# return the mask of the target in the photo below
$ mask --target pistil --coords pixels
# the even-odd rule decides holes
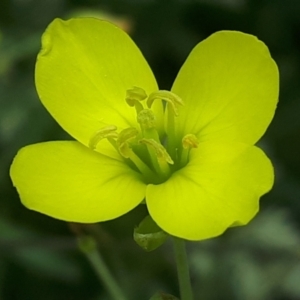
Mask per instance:
[[[152,110],[148,109],[142,109],[137,116],[137,121],[140,125],[144,138],[153,139],[157,142],[160,143],[159,135],[156,129],[156,118]]]

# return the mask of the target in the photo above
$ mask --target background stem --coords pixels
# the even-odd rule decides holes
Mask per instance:
[[[113,300],[127,300],[122,291],[113,277],[105,263],[98,250],[97,249],[95,241],[90,236],[86,236],[79,239],[79,246],[80,250],[84,253],[86,257],[95,271],[99,279],[105,286],[110,295]]]
[[[181,296],[181,300],[194,300],[193,296],[190,279],[189,269],[185,244],[184,240],[173,237],[173,242],[176,261],[177,267],[178,276],[180,291]]]

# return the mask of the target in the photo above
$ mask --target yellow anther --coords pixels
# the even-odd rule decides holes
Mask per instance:
[[[181,166],[185,166],[188,163],[189,159],[189,155],[192,148],[198,148],[199,142],[198,138],[193,134],[186,134],[182,139],[182,146],[183,146],[181,154],[180,163]]]
[[[133,88],[126,91],[126,99],[125,99],[128,105],[133,107],[134,106],[136,105],[136,102],[139,102],[146,99],[147,97],[147,95],[145,91],[141,88],[137,87],[133,87]]]
[[[147,100],[147,105],[150,109],[155,99],[156,101],[157,99],[161,100],[165,100],[167,103],[169,107],[171,107],[173,112],[175,116],[178,116],[178,106],[182,106],[185,104],[184,103],[180,97],[173,93],[169,91],[163,90],[159,90],[161,91],[154,92],[150,94]]]
[[[154,150],[158,160],[161,161],[166,162],[170,164],[174,164],[174,162],[164,147],[153,139],[148,139],[142,138],[144,139],[139,140],[139,143],[149,146]]]
[[[118,135],[116,131],[117,129],[117,127],[113,125],[109,125],[109,126],[104,127],[97,131],[92,137],[89,142],[89,147],[93,150],[95,150],[96,149],[98,144],[101,140],[106,138],[109,139],[114,139],[118,137]]]
[[[137,129],[133,128],[127,128],[123,130],[122,130],[118,136],[117,142],[117,146],[120,153],[123,157],[128,158],[129,158],[132,152],[130,142],[131,142],[137,137],[138,133]]]
[[[143,130],[148,129],[155,128],[156,119],[154,114],[152,110],[148,109],[144,109],[140,111],[137,116],[137,121],[140,125]]]
[[[199,141],[197,137],[193,134],[189,134],[185,135],[182,139],[182,144],[184,149],[197,148],[199,144]]]

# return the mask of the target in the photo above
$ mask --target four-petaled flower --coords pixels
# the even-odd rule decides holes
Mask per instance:
[[[146,203],[150,215],[163,230],[172,235],[191,240],[201,240],[222,234],[228,227],[247,224],[259,210],[259,197],[271,189],[274,180],[273,167],[263,151],[253,145],[262,137],[274,114],[278,96],[278,70],[265,45],[254,36],[234,31],[223,31],[215,33],[194,48],[181,69],[170,91],[159,90],[152,72],[142,54],[127,34],[109,22],[88,18],[65,20],[56,19],[47,29],[42,38],[42,49],[38,57],[36,67],[36,87],[42,103],[57,121],[76,141],[56,141],[30,145],[20,150],[11,167],[11,177],[25,206],[32,209],[62,220],[88,223],[114,219],[128,212],[141,203]]]

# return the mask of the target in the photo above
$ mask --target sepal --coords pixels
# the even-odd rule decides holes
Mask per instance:
[[[161,229],[153,220],[150,216],[146,216],[141,222],[138,227],[137,226],[134,230],[134,239],[137,244],[146,251],[150,252],[156,249],[162,245],[166,240],[168,236],[168,234]]]

